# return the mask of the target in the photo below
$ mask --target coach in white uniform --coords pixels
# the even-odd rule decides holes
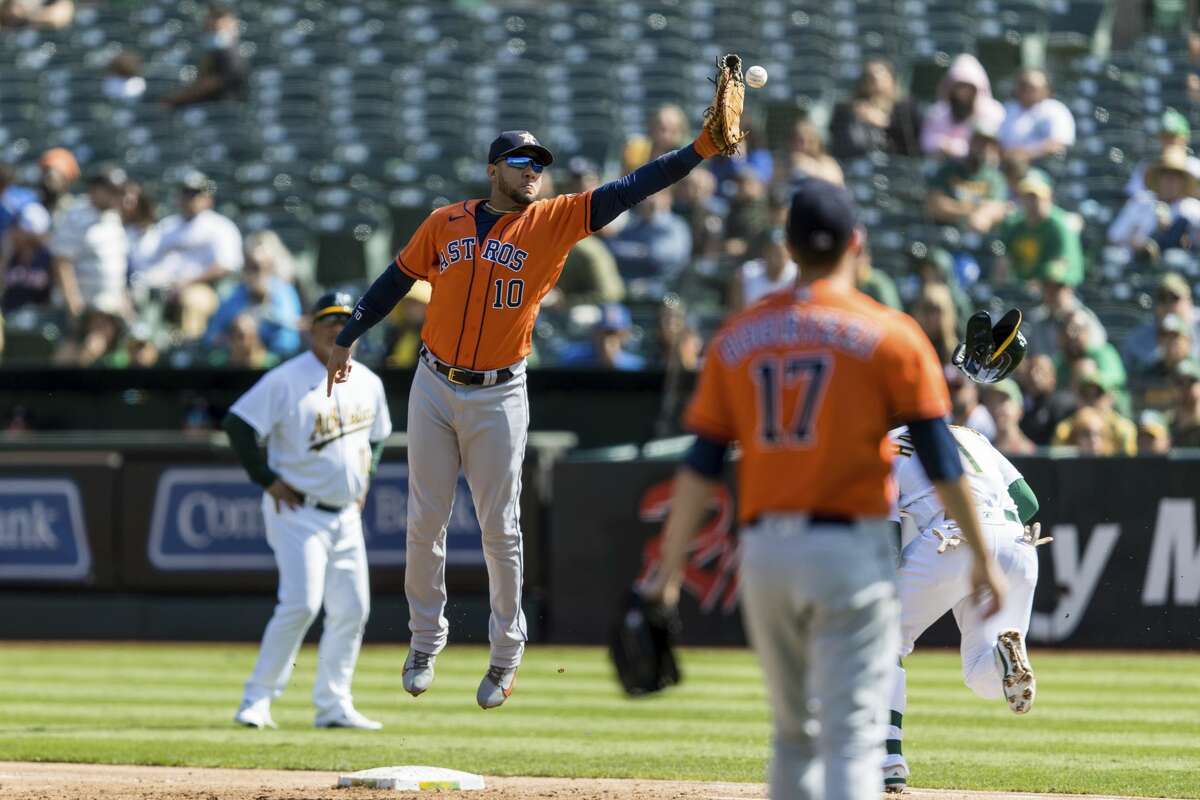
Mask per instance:
[[[1038,500],[1016,468],[979,433],[967,427],[950,426],[987,543],[1010,588],[1001,610],[989,619],[982,616],[970,599],[970,553],[960,551],[961,538],[958,525],[948,517],[914,452],[906,427],[889,432],[897,451],[892,470],[900,492],[893,521],[917,533],[910,541],[904,540],[896,586],[901,604],[901,658],[912,652],[916,638],[950,609],[961,632],[961,660],[966,685],[985,700],[1005,697],[1013,713],[1026,714],[1033,705],[1035,682],[1025,647],[1038,571],[1036,548],[1040,525],[1024,526],[1038,511]],[[909,772],[901,751],[902,721],[906,707],[905,672],[897,661],[884,772],[885,788],[892,793],[904,790]]]
[[[265,488],[262,505],[267,539],[274,552],[279,571],[278,603],[265,631],[258,659],[234,719],[240,724],[256,728],[274,727],[269,704],[286,688],[301,641],[323,605],[325,612],[313,698],[316,709],[315,726],[378,729],[383,725],[360,714],[352,703],[351,681],[369,611],[368,570],[361,515],[370,480],[392,428],[382,383],[366,366],[355,363],[356,382],[340,385],[327,397],[325,364],[334,340],[352,311],[354,300],[345,293],[329,293],[318,300],[312,312],[311,348],[268,372],[232,406],[223,426],[250,477]],[[266,440],[265,458],[256,440]]]

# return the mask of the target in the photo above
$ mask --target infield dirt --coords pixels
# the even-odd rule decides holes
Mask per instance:
[[[487,790],[466,792],[405,792],[336,788],[337,772],[318,772],[13,762],[0,762],[0,796],[8,800],[383,800],[452,800],[533,800],[545,797],[554,800],[761,800],[767,796],[763,784],[633,780],[629,779],[580,779],[504,777],[487,778]],[[1079,800],[1080,796],[913,789],[902,796],[911,800],[1005,800],[1067,798]],[[1088,800],[1125,800],[1091,796]]]

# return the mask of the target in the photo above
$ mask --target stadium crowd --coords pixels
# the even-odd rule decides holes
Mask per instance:
[[[535,368],[697,369],[706,339],[723,317],[789,284],[798,271],[782,242],[791,188],[813,177],[841,183],[872,160],[894,158],[918,162],[924,220],[955,236],[902,242],[905,263],[878,266],[868,248],[861,261],[860,287],[880,302],[913,315],[942,357],[954,402],[954,421],[979,429],[1007,453],[1022,454],[1047,445],[1070,445],[1083,454],[1129,455],[1200,446],[1200,324],[1188,275],[1171,268],[1200,252],[1200,161],[1190,152],[1191,128],[1187,115],[1167,107],[1156,122],[1160,152],[1131,170],[1123,204],[1110,209],[1108,228],[1088,239],[1086,228],[1097,223],[1057,203],[1055,177],[1076,144],[1076,121],[1041,68],[1019,70],[1001,97],[979,59],[964,53],[951,60],[929,105],[907,96],[888,62],[866,60],[853,94],[834,105],[825,125],[800,114],[769,144],[757,119],[739,157],[713,159],[671,191],[659,192],[574,249],[556,291],[546,298],[532,361]],[[69,148],[53,147],[28,164],[0,164],[0,356],[5,335],[54,329],[52,363],[77,367],[271,367],[302,348],[304,302],[323,290],[272,230],[244,231],[220,210],[221,187],[197,169],[175,169],[168,194],[156,197],[115,162],[81,166]],[[237,18],[230,7],[212,6],[204,21],[202,58],[191,82],[154,98],[148,94],[139,53],[123,49],[106,65],[102,91],[110,102],[180,109],[200,103],[241,103],[250,68],[240,56]],[[1014,378],[986,388],[965,380],[948,362],[968,317],[978,306],[1000,310],[1003,304],[1022,307],[1031,352]],[[652,111],[641,134],[627,139],[608,164],[576,156],[547,172],[545,193],[583,191],[692,140],[696,115],[668,104]],[[1099,254],[1093,240],[1133,269],[1154,274],[1152,302],[1135,326],[1114,336],[1079,296]],[[366,361],[403,368],[415,364],[428,285],[419,284],[359,352]],[[59,13],[46,25],[70,25],[65,3],[50,3]],[[1200,63],[1200,34],[1188,43]],[[1196,72],[1178,76],[1192,91]]]

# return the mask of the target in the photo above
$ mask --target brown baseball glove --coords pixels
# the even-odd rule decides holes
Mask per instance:
[[[728,156],[734,155],[740,142],[746,137],[746,131],[741,129],[740,124],[744,104],[745,88],[741,57],[735,54],[728,54],[716,60],[717,74],[713,81],[716,86],[714,100],[704,113],[704,126],[713,142],[721,153]]]

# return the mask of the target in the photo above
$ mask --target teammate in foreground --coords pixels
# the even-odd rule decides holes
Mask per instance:
[[[223,425],[249,477],[264,488],[262,507],[267,537],[279,569],[278,604],[264,633],[259,655],[234,720],[254,728],[275,727],[269,705],[286,687],[305,632],[324,605],[325,617],[313,694],[317,727],[382,728],[353,708],[351,682],[370,605],[367,562],[360,511],[392,425],[381,380],[363,365],[360,378],[351,386],[341,387],[330,398],[325,389],[325,365],[336,336],[352,312],[352,298],[344,293],[329,293],[318,299],[311,313],[310,350],[272,369],[232,405]],[[266,453],[260,449],[257,439],[266,439]]]
[[[486,162],[491,191],[487,200],[468,200],[435,210],[420,226],[407,245],[363,296],[328,359],[328,386],[348,380],[350,348],[357,338],[390,311],[418,279],[432,283],[432,294],[422,332],[423,348],[409,398],[408,433],[409,489],[405,587],[410,609],[411,642],[402,677],[404,689],[416,697],[430,688],[436,657],[446,645],[445,537],[458,471],[465,473],[479,518],[490,585],[490,664],[477,689],[477,702],[484,710],[502,705],[511,693],[527,636],[522,606],[523,554],[519,516],[520,486],[529,419],[525,363],[540,302],[557,281],[570,248],[652,194],[680,180],[707,157],[736,148],[737,138],[716,140],[709,125],[694,143],[662,156],[622,178],[586,192],[537,201],[543,170],[553,163],[553,154],[528,131],[504,131],[492,142]],[[741,111],[740,99],[732,117],[735,127]]]
[[[863,239],[848,192],[822,180],[809,180],[794,195],[786,227],[789,251],[801,270],[795,289],[775,293],[730,319],[713,340],[685,422],[698,437],[677,476],[672,510],[665,529],[662,566],[646,593],[668,604],[677,603],[688,544],[705,517],[712,485],[720,478],[728,444],[739,442],[738,502],[743,542],[739,579],[745,628],[761,662],[774,719],[773,755],[769,776],[771,798],[875,799],[882,788],[883,722],[898,634],[898,617],[888,525],[890,445],[885,434],[898,419],[909,423],[916,449],[947,509],[977,538],[980,527],[953,440],[943,419],[951,406],[943,374],[931,345],[911,318],[880,305],[854,289],[855,270]],[[992,556],[976,541],[970,581],[985,617],[1001,606],[1005,585]]]
[[[970,428],[951,426],[969,487],[980,515],[985,546],[993,554],[1010,587],[1002,611],[987,619],[980,615],[970,596],[969,559],[958,549],[963,537],[960,526],[944,512],[920,462],[912,458],[913,439],[903,427],[890,433],[898,455],[892,469],[899,487],[898,511],[893,522],[909,517],[919,533],[903,547],[897,582],[900,605],[900,659],[912,652],[916,638],[951,608],[961,632],[962,666],[966,684],[980,697],[991,699],[1005,697],[1013,713],[1026,714],[1034,702],[1035,682],[1025,646],[1038,570],[1035,546],[1049,540],[1039,540],[1040,524],[1024,527],[1038,510],[1038,499],[1015,467],[980,434]],[[906,707],[905,670],[897,660],[884,771],[885,790],[900,793],[907,784],[909,769],[901,751],[902,723]]]

